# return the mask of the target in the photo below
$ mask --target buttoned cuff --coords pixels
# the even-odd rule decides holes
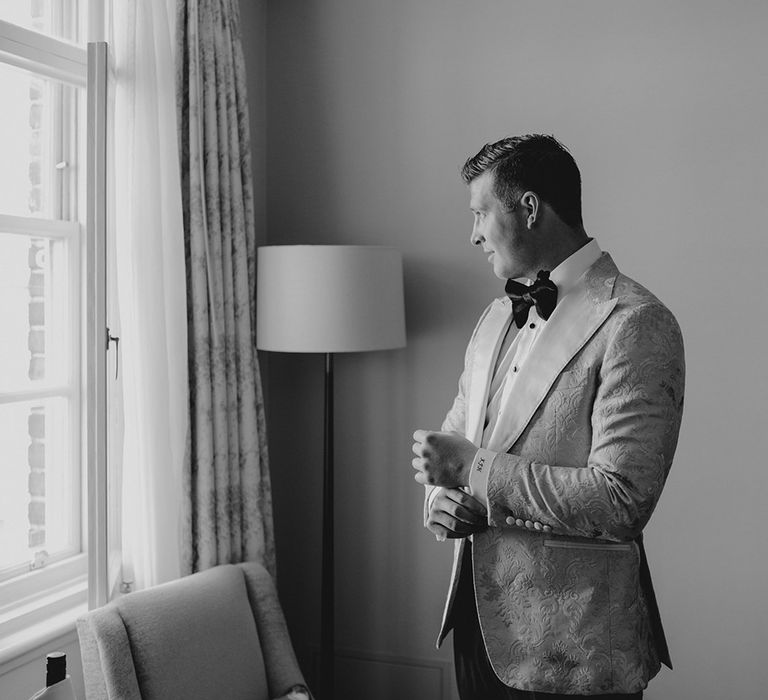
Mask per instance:
[[[443,487],[437,486],[428,487],[429,492],[424,499],[424,527],[428,526],[427,525],[427,520],[429,520],[429,512],[432,507],[432,503],[437,495],[438,491]]]
[[[428,513],[431,509],[432,504],[442,487],[434,487],[429,494],[427,498],[427,503],[426,512]]]
[[[490,510],[487,497],[488,478],[492,463],[497,453],[480,447],[477,451],[472,464],[469,477],[470,494],[476,499],[484,505],[490,516]]]

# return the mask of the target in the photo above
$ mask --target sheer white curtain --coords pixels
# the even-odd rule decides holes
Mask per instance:
[[[109,87],[112,142],[109,147],[110,197],[109,209],[110,267],[116,281],[115,294],[109,303],[110,329],[119,337],[119,376],[110,394],[111,488],[118,506],[112,532],[120,530],[115,549],[122,557],[122,579],[142,588],[176,578],[181,574],[180,526],[182,470],[188,425],[187,340],[185,260],[176,117],[173,50],[174,16],[166,2],[151,0],[109,0],[107,41],[110,47],[111,78]]]

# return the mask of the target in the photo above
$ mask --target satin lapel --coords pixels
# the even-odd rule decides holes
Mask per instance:
[[[497,357],[507,326],[511,322],[512,306],[508,299],[499,299],[494,302],[476,333],[474,341],[475,350],[472,357],[472,365],[466,416],[466,437],[477,446],[481,444],[486,409],[488,401],[488,394]]]
[[[535,343],[511,391],[502,400],[500,415],[488,445],[488,449],[499,452],[507,452],[519,437],[558,376],[572,358],[586,343],[610,314],[618,300],[612,299],[597,301],[588,293],[586,285],[582,283],[562,300],[557,306]]]

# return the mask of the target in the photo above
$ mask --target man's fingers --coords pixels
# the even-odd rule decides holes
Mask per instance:
[[[449,533],[453,533],[454,536],[463,536],[472,533],[475,529],[471,524],[465,523],[452,517],[448,513],[442,512],[434,512],[427,523],[441,526]]]
[[[488,524],[484,522],[466,523],[456,519],[447,513],[439,511],[433,511],[430,516],[427,522],[427,528],[439,537],[437,539],[465,537],[469,535],[486,529]]]
[[[427,522],[427,529],[431,531],[436,536],[439,541],[443,541],[451,535],[447,530],[447,529],[440,525],[432,522]]]
[[[443,496],[459,504],[468,510],[477,515],[485,517],[487,515],[487,511],[484,505],[478,500],[463,490],[459,489],[444,489]]]
[[[485,516],[471,511],[460,505],[457,505],[454,512],[454,516],[458,519],[470,524],[474,524],[485,521]]]
[[[480,525],[486,522],[486,517],[484,513],[479,513],[469,510],[459,503],[449,498],[445,498],[443,494],[439,494],[432,503],[431,512],[435,514],[442,513],[455,520],[466,523],[469,525]]]
[[[429,485],[432,483],[433,479],[424,471],[422,458],[417,457],[412,460],[412,466],[416,471],[413,478],[420,484],[425,485]]]
[[[425,430],[421,429],[417,429],[413,434],[413,439],[418,443],[422,443],[426,441],[427,436],[430,431]]]
[[[444,541],[447,539],[455,539],[466,536],[451,531],[439,524],[435,523],[427,524],[427,529],[433,533],[438,541]]]
[[[447,513],[457,520],[473,525],[485,522],[485,516],[471,511],[458,504],[449,500],[447,503],[447,509],[443,511]]]
[[[418,471],[414,474],[414,478],[416,482],[422,485],[427,485],[434,486],[434,478],[418,467],[414,465],[414,468]]]
[[[464,507],[461,503],[446,496],[444,492],[435,497],[432,508],[436,511],[441,511],[456,519],[469,524],[477,524],[485,520],[484,514],[474,512]]]

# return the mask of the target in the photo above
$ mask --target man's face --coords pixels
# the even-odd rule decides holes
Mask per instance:
[[[476,245],[482,245],[483,251],[487,253],[496,276],[502,279],[528,277],[530,273],[530,241],[531,232],[525,227],[525,214],[519,205],[515,211],[508,211],[493,193],[494,174],[487,171],[469,183],[470,197],[470,207],[475,217],[470,241]]]

